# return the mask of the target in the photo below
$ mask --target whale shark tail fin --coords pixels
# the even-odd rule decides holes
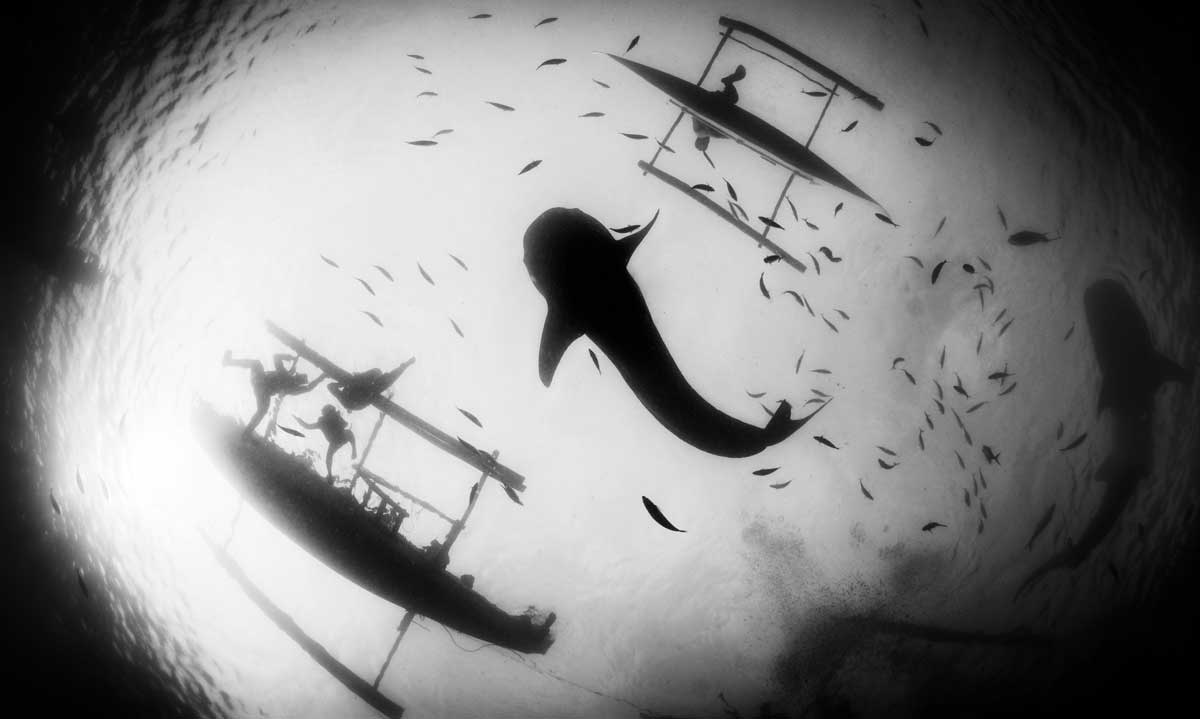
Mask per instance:
[[[539,370],[540,378],[544,386],[549,387],[563,355],[572,342],[583,334],[561,315],[551,308],[548,312],[543,329],[539,353]]]
[[[785,400],[780,402],[777,409],[763,431],[778,441],[786,438],[809,422],[812,418],[829,404],[832,400],[826,401],[808,415],[795,420],[791,416],[791,404]]]
[[[657,219],[660,211],[656,211],[653,217],[647,224],[634,234],[628,236],[620,241],[620,246],[625,254],[625,263],[629,261],[643,239],[647,236]]]

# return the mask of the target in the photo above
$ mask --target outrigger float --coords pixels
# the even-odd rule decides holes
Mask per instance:
[[[772,224],[796,176],[827,184],[884,210],[883,206],[812,151],[810,147],[833,99],[844,91],[873,110],[882,111],[884,104],[878,97],[795,48],[761,30],[741,21],[721,17],[718,24],[725,29],[699,80],[694,84],[656,68],[615,56],[610,57],[667,95],[680,110],[649,162],[639,161],[638,167],[707,208],[803,273],[807,268],[780,246],[766,238],[772,225],[765,222],[761,230],[755,229],[687,183],[656,166],[657,160],[684,116],[688,115],[756,153],[771,164],[786,169],[789,173],[770,216]],[[790,68],[826,92],[825,103],[806,140],[803,144],[745,109],[701,88],[719,54],[730,39]],[[734,36],[735,32],[760,42],[788,56],[808,68],[810,72],[804,72]]]
[[[545,620],[535,621],[531,612],[512,616],[473,590],[473,582],[446,571],[451,549],[474,510],[486,480],[492,477],[511,493],[525,491],[524,477],[498,462],[498,451],[488,454],[433,427],[382,395],[371,400],[380,413],[348,488],[336,488],[303,458],[290,454],[259,435],[244,436],[244,426],[201,403],[195,407],[193,420],[207,449],[230,469],[228,474],[245,499],[320,561],[361,587],[407,610],[397,629],[395,641],[373,684],[356,676],[311,640],[251,582],[224,548],[208,541],[220,564],[260,608],[337,679],[386,716],[398,717],[404,710],[377,690],[401,640],[417,614],[483,641],[525,653],[545,653],[552,644],[553,613]],[[365,465],[384,420],[390,418],[481,472],[458,519],[394,485]],[[428,549],[416,547],[398,531],[406,513],[393,495],[399,496],[443,519],[451,526],[444,540]],[[348,381],[353,375],[275,324],[268,323],[268,330],[297,354],[337,381]]]

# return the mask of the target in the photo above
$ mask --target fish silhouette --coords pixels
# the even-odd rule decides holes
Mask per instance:
[[[783,400],[766,426],[761,428],[726,415],[714,407],[688,384],[656,326],[641,291],[626,267],[634,252],[653,227],[657,215],[638,232],[616,241],[601,222],[579,210],[559,207],[547,210],[532,222],[524,236],[524,261],[532,282],[547,301],[547,311],[539,353],[539,376],[548,387],[567,348],[577,339],[586,334],[608,358],[641,403],[670,432],[695,448],[722,457],[749,457],[788,438],[828,405],[827,401],[806,417],[791,419],[791,405]]]

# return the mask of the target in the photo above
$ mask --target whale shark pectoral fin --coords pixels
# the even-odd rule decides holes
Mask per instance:
[[[572,342],[583,334],[561,314],[551,309],[547,314],[546,320],[543,328],[539,353],[539,372],[541,380],[544,386],[549,387],[553,378],[555,371],[563,355]]]
[[[628,263],[637,248],[653,226],[657,219],[659,212],[657,209],[652,219],[643,227],[635,233],[619,241],[621,250],[625,255],[625,262]]]

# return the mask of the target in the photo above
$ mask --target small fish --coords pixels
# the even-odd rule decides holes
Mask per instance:
[[[611,86],[608,84],[598,80],[594,79],[592,81],[596,84],[608,90]]]
[[[943,228],[947,220],[947,216],[944,216],[939,223],[933,234],[930,238],[935,238],[939,234]]]
[[[980,303],[981,313],[984,309],[985,305],[984,297],[982,288],[977,290]],[[978,354],[978,349],[977,352]]]
[[[1060,421],[1057,428],[1056,435],[1056,440],[1061,440],[1064,430],[1064,425],[1062,421]]]
[[[819,262],[817,260],[811,253],[806,253],[810,258],[814,265],[814,267],[818,275],[821,275]]]
[[[933,401],[937,407],[941,415],[945,415],[945,410],[944,406],[940,400],[934,399]]]
[[[1005,396],[1011,392],[1017,387],[1018,383],[1014,381],[1014,383],[1010,385],[1006,388],[999,392],[997,396]]]
[[[504,104],[492,101],[484,101],[485,103],[497,108],[503,111],[510,112],[515,110],[515,108],[511,106]]]
[[[634,140],[643,140],[648,139],[648,136],[640,134],[634,133],[626,133],[622,132],[621,134],[627,138]]]
[[[982,445],[981,449],[984,457],[988,464],[1000,464],[999,459],[1000,455],[996,453],[989,445]]]
[[[987,485],[986,480],[981,469],[978,472],[978,478],[983,489],[987,490]]]
[[[889,463],[891,464],[885,462],[881,459],[877,459],[877,462],[881,468],[887,470],[891,470],[899,464],[897,463]]]
[[[824,91],[816,90],[809,90],[807,91],[803,91],[803,94],[814,97],[823,97],[828,95],[828,93]]]
[[[849,123],[846,127],[841,130],[841,132],[849,132],[853,130],[857,125],[859,121],[856,120]]]
[[[478,19],[487,19],[492,17],[492,15],[488,13],[482,13],[475,15],[468,18],[473,20]]]
[[[965,429],[965,426],[957,412],[954,408],[951,408],[951,411],[956,420],[956,422],[961,429]]]
[[[724,180],[727,188],[727,192],[734,201],[738,201],[738,196],[736,191],[732,185],[728,180]]]
[[[544,61],[538,65],[536,69],[539,69],[546,66],[555,66],[560,65],[566,62],[566,58],[552,58]]]
[[[959,465],[961,469],[965,469],[965,463],[960,453],[956,450],[953,450]]]
[[[899,225],[894,222],[886,215],[882,213],[875,213],[875,217],[886,224],[890,225],[894,227],[899,227]]]
[[[434,133],[433,137],[437,137],[443,135],[452,133],[455,131],[452,129],[443,129]]]
[[[782,293],[786,295],[791,295],[802,307],[805,306],[802,296],[795,292],[796,291],[788,290]]]
[[[608,228],[612,231],[619,234],[626,234],[634,231],[642,226],[639,224],[634,224],[616,228]]]
[[[936,284],[941,272],[943,267],[946,263],[946,259],[938,263],[934,268],[931,274],[931,284]]]
[[[1059,450],[1061,452],[1065,452],[1073,449],[1077,447],[1084,442],[1087,437],[1087,433],[1085,432],[1073,440],[1067,445]]]
[[[421,73],[431,75],[432,71],[426,68],[419,66],[414,66],[414,69]]]
[[[1001,208],[997,204],[997,211],[1001,224],[1004,229],[1007,229],[1007,222],[1004,214]]]
[[[921,146],[926,147],[932,145],[934,141],[920,136],[914,137],[915,142]]]
[[[969,492],[965,487],[963,490],[964,502],[967,507],[971,507],[970,494]]]
[[[927,412],[923,413],[925,418],[926,423],[931,431],[935,429],[934,423]]]
[[[826,375],[831,374],[830,370],[822,368],[810,370],[814,373]]]
[[[1013,322],[1015,318],[1011,318],[1002,326],[997,336],[998,338],[1004,334],[1007,329]]]
[[[984,527],[984,520],[981,518],[978,525],[977,534],[982,534]]]
[[[539,166],[543,162],[540,160],[534,160],[525,165],[518,173],[518,176],[522,175],[534,169]]]
[[[434,97],[438,96],[438,93],[434,91],[423,91],[416,96],[418,99],[422,97]]]
[[[933,529],[941,527],[944,528],[948,525],[933,521],[935,522],[928,522],[922,527],[922,531],[927,532],[931,532]]]
[[[746,391],[747,395],[752,398],[759,398],[763,397],[766,393],[765,392],[753,393]]]
[[[1056,504],[1052,504],[1044,513],[1035,526],[1032,534],[1027,543],[1026,547],[1027,551],[1031,550],[1034,543],[1040,535],[1046,528],[1049,524],[1054,514],[1056,508]]]
[[[640,39],[640,35],[636,35],[629,43],[625,52],[626,54],[630,51],[639,43]]]
[[[380,320],[378,316],[368,311],[362,310],[360,311],[365,314],[380,327],[383,327],[383,324]]]
[[[455,407],[461,414],[478,427],[483,428],[483,426],[479,419],[472,413],[468,411],[461,408]]]
[[[896,456],[896,452],[886,447],[882,446],[876,446],[880,451],[890,456]]]
[[[438,144],[435,140],[418,140],[416,141],[409,141],[405,144],[424,147],[430,146],[434,146]]]
[[[940,384],[937,380],[932,380],[932,382],[935,386],[938,395],[938,399],[940,400],[944,399],[944,396],[942,388]]]
[[[506,485],[502,485],[503,489],[510,500],[519,505],[523,505],[522,501],[512,488]]]
[[[598,373],[600,373],[600,366],[598,358],[596,354],[593,350],[589,348],[588,352],[596,368]]]
[[[85,598],[90,598],[90,593],[85,581],[83,572],[81,568],[77,568],[77,577],[78,585]]]
[[[340,265],[331,259],[323,255],[319,255],[324,262],[331,266],[335,268],[340,268]]]
[[[939,368],[944,368],[944,364],[946,353],[946,349],[943,345],[939,359]],[[939,397],[941,396],[940,385],[939,387]]]
[[[1071,326],[1063,337],[1063,341],[1067,341],[1072,335],[1074,331],[1075,327],[1075,322]]]
[[[596,111],[592,111],[579,115],[580,118],[592,118],[605,116],[605,112]]]
[[[828,260],[835,263],[841,262],[842,258],[834,256],[832,252],[829,248],[825,246],[819,247],[819,252],[825,255]]]
[[[938,135],[942,135],[943,133],[939,126],[932,122],[928,121],[924,121],[924,123],[934,130]]]
[[[707,192],[712,192],[716,190],[710,185],[703,183],[698,183],[700,184],[693,185],[691,189]]]
[[[844,205],[844,202],[840,202],[835,206],[833,214],[835,218],[842,209]],[[794,212],[794,205],[793,210]],[[790,199],[789,202],[790,205]]]
[[[902,369],[902,371],[905,376],[910,382],[912,385],[916,386],[916,381],[912,374],[905,369]]]
[[[969,274],[975,274],[975,269],[972,265],[968,263],[964,263],[962,266],[963,270]]]
[[[792,480],[788,480],[788,481],[780,483],[771,484],[770,487],[776,489],[780,489],[784,488],[790,484]]]
[[[850,320],[850,316],[842,310],[834,307],[834,311],[838,313],[844,320]]]
[[[824,403],[826,400],[820,397],[811,398],[804,403],[804,406],[814,403]],[[769,411],[768,414],[772,414]]]
[[[426,59],[425,58],[425,57],[419,54],[408,54],[407,56],[413,59],[422,60]]]
[[[766,264],[772,264],[779,261],[782,258],[778,255],[769,255],[763,258],[763,262]]]
[[[923,437],[923,429],[919,427],[918,434],[918,443],[920,450],[925,451],[925,445]]]
[[[52,508],[55,513],[61,515],[62,511],[52,492],[49,497]]]
[[[379,265],[372,265],[376,269],[387,279],[394,282],[394,278],[386,269]]]
[[[1029,230],[1022,230],[1009,236],[1008,243],[1015,246],[1027,246],[1040,243],[1047,243],[1058,239],[1058,237],[1050,237],[1043,233]]]
[[[766,298],[770,299],[771,295],[767,289],[764,281],[765,273],[761,273],[759,285],[761,294]]]
[[[290,435],[298,437],[305,437],[304,433],[292,428],[286,426],[280,425],[276,425],[278,429]]]
[[[987,514],[986,507],[983,501],[980,501],[979,505],[981,514],[983,519],[986,519],[988,515]]]
[[[839,332],[838,328],[831,322],[822,314],[821,317],[827,326],[836,333]]]
[[[373,296],[375,296],[375,292],[368,283],[364,280],[356,277],[355,279],[360,282],[367,291]]]
[[[966,410],[966,413],[969,414],[977,410],[988,403],[987,401],[982,401],[974,404]]]
[[[1007,314],[1008,308],[1004,308],[997,316],[994,320],[992,324],[996,324]]]
[[[757,476],[767,476],[777,471],[781,467],[774,467],[770,468],[763,468],[755,470],[751,473]]]
[[[452,254],[448,253],[452,260],[454,260],[462,269],[467,270],[469,269],[465,263],[461,259],[456,256]]]
[[[840,448],[832,442],[826,438],[820,435],[817,435],[812,438],[816,441],[824,445],[833,449],[837,450]]]
[[[534,28],[536,28],[548,24],[558,21],[558,17],[548,17],[535,24]]]
[[[862,493],[869,501],[874,499],[872,495],[865,487],[861,478],[860,479],[860,489]]]
[[[771,219],[764,216],[758,216],[759,220],[769,227],[780,229],[784,229],[782,225]]]
[[[919,268],[924,268],[923,262],[918,258],[914,256],[909,255],[904,257],[911,260],[916,264],[917,264]]]
[[[462,331],[455,321],[451,317],[449,320],[453,328],[460,337],[465,337]]]
[[[422,277],[430,284],[436,286],[434,281],[421,265],[420,263],[417,263],[418,269]]]
[[[926,38],[930,37],[929,36],[929,31],[927,26],[923,18],[919,18],[919,24],[922,31]]]
[[[892,362],[891,369],[895,370],[898,364],[906,361],[905,357],[895,357]]]
[[[955,373],[956,383],[953,387],[954,390],[964,397],[969,398],[970,396],[968,392],[965,389],[962,384],[961,379],[957,373]]]
[[[977,257],[976,259],[985,270],[991,272],[992,268],[989,263],[988,263],[983,259],[981,257]]]

